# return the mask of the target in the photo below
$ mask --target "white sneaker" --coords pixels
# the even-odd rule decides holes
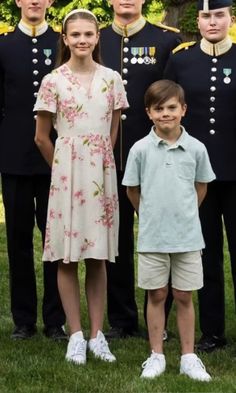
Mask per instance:
[[[112,362],[116,361],[116,357],[111,353],[107,342],[103,333],[99,330],[98,330],[96,338],[90,339],[88,343],[88,347],[90,351],[94,354],[96,358],[98,358],[107,362]]]
[[[211,379],[211,377],[207,372],[204,365],[200,359],[198,358],[196,354],[187,354],[181,356],[180,373],[180,374],[184,374],[191,378],[192,379],[200,381],[204,381],[209,382]]]
[[[69,342],[67,347],[66,360],[78,364],[85,364],[86,362],[86,356],[87,342],[84,338],[83,333],[82,331],[78,331],[70,336]]]
[[[152,351],[151,355],[142,365],[143,370],[141,376],[141,378],[153,378],[158,376],[164,372],[166,368],[166,363],[164,354],[154,353],[156,352]]]

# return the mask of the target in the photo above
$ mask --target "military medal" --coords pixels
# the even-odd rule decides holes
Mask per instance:
[[[145,46],[144,51],[145,56],[143,60],[144,64],[150,64],[151,60],[149,56],[147,56],[148,54],[148,47],[146,47]]]
[[[137,60],[139,64],[143,64],[144,61],[142,57],[144,53],[144,47],[139,47],[138,50],[138,54],[139,56]]]
[[[149,53],[151,58],[150,59],[151,64],[156,64],[156,58],[153,56],[155,56],[156,48],[154,47],[149,47]]]
[[[134,64],[136,64],[138,60],[136,57],[138,54],[138,48],[136,47],[131,47],[131,53],[133,56],[131,59],[131,63]]]
[[[231,75],[232,71],[233,70],[229,68],[225,68],[224,67],[223,72],[225,76],[225,78],[223,80],[225,84],[229,84],[231,82],[231,78],[229,76]]]
[[[52,50],[50,49],[44,49],[43,52],[46,57],[45,62],[46,65],[48,66],[52,64],[52,60],[48,57],[50,57],[52,53]]]

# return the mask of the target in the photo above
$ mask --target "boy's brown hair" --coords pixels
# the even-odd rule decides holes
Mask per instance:
[[[145,107],[149,110],[151,106],[156,105],[158,106],[163,104],[168,100],[174,97],[176,97],[182,106],[185,105],[185,96],[183,88],[178,84],[173,81],[165,79],[153,83],[149,86],[145,93],[144,98]]]

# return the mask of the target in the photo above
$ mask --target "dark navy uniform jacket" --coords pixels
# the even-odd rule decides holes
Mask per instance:
[[[171,52],[181,41],[180,37],[176,33],[146,22],[143,28],[136,33],[128,37],[123,36],[114,31],[111,25],[101,30],[101,40],[100,38],[102,59],[105,65],[117,71],[121,74],[127,94],[128,101],[130,106],[127,110],[123,111],[121,118],[121,124],[118,138],[115,149],[117,169],[124,170],[129,150],[135,142],[145,136],[150,130],[152,124],[146,114],[144,106],[144,94],[149,85],[155,81],[159,80],[163,77],[163,73],[168,57]],[[132,64],[131,59],[135,57],[138,61],[139,56],[144,60],[142,64],[136,63]],[[155,51],[152,57],[153,47]],[[136,52],[140,53],[134,56]]]
[[[34,117],[33,108],[42,77],[51,71],[54,64],[57,43],[59,35],[50,26],[43,34],[36,37],[31,37],[25,34],[17,27],[14,31],[0,37],[0,173],[20,175],[49,174],[50,170],[34,142],[35,129],[36,123]]]
[[[186,50],[181,50],[171,56],[168,63],[165,73],[166,78],[174,80],[184,88],[186,96],[186,102],[188,106],[186,115],[182,122],[188,132],[206,145],[217,180],[232,181],[236,181],[236,46],[235,44],[224,54],[217,56],[212,56],[205,53],[201,50],[199,43],[195,43]]]

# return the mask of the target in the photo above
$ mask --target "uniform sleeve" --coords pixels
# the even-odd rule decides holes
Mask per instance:
[[[140,161],[137,154],[132,147],[129,153],[126,165],[124,176],[122,182],[123,185],[128,186],[136,186],[140,185],[141,181],[140,180],[141,169],[140,165]]]
[[[177,77],[175,64],[174,60],[174,56],[175,55],[171,54],[167,62],[164,72],[163,79],[168,79],[173,81],[178,82]]]
[[[34,111],[47,111],[52,113],[56,113],[57,109],[57,92],[55,79],[52,74],[47,74],[42,80],[40,88],[38,94],[36,102],[34,107]]]
[[[127,99],[126,94],[121,77],[119,73],[115,71],[114,72],[114,110],[120,109],[124,109],[129,107],[129,105]]]
[[[197,182],[208,183],[214,180],[216,177],[213,171],[208,154],[207,150],[203,144],[201,150],[198,154],[197,159],[196,173],[195,180]]]

